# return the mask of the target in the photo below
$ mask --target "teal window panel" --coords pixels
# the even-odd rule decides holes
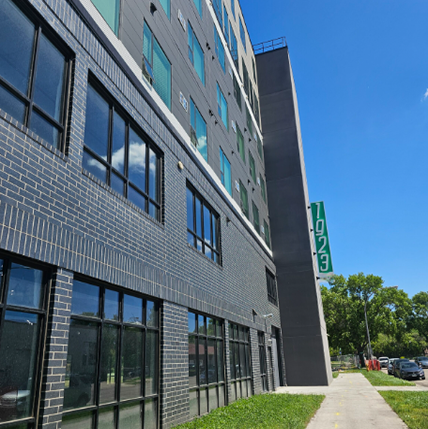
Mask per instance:
[[[215,51],[221,66],[224,72],[225,72],[225,50],[218,32],[215,25],[214,26],[214,31],[215,47]]]
[[[207,162],[207,128],[206,123],[203,118],[199,111],[195,105],[192,99],[190,101],[191,132],[191,139],[192,143],[196,146],[198,150]]]
[[[170,8],[171,10],[170,0],[159,0],[161,5],[165,12],[168,18],[169,20],[170,18]]]
[[[231,166],[229,161],[224,153],[220,147],[220,159],[221,177],[221,181],[230,195],[232,195],[232,185],[231,170]]]
[[[92,2],[98,10],[115,34],[118,35],[119,28],[120,6],[120,0],[91,0]]]

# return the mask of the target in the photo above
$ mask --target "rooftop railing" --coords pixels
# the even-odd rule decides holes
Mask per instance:
[[[284,37],[279,37],[281,38],[274,39],[264,42],[263,42],[253,45],[253,49],[255,54],[258,54],[274,50],[288,46],[287,45],[286,38]]]

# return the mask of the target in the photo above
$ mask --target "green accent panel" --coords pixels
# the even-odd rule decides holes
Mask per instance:
[[[113,30],[116,35],[118,35],[119,26],[120,4],[120,0],[91,0],[92,2],[98,10],[112,30]]]

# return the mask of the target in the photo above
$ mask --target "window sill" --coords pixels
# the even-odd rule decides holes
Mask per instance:
[[[0,108],[0,118],[27,136],[32,140],[40,145],[50,152],[55,155],[63,161],[66,162],[68,161],[68,157],[62,152],[54,147],[49,143],[44,140],[35,133],[23,125]]]
[[[143,210],[134,204],[129,200],[118,193],[105,183],[100,180],[92,174],[84,169],[82,169],[82,174],[88,178],[102,188],[107,191],[114,196],[143,216],[163,229],[164,229],[164,224],[151,216]],[[160,209],[162,212],[162,204]]]

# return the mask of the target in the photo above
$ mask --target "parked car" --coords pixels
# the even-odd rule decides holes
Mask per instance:
[[[395,377],[399,377],[399,373],[401,364],[404,363],[411,362],[407,359],[397,359],[393,364],[393,374]]]
[[[415,359],[415,363],[419,365],[420,367],[424,368],[428,368],[428,357],[424,356],[420,356]]]
[[[406,379],[406,380],[415,379],[420,379],[425,380],[425,377],[424,370],[417,365],[416,363],[412,362],[400,362],[398,374],[399,378]]]
[[[387,357],[379,357],[379,359],[378,359],[380,363],[381,368],[387,368],[389,363],[389,358]]]
[[[394,374],[393,367],[394,362],[400,358],[390,358],[389,360],[388,369],[388,373],[389,375],[393,375]]]

